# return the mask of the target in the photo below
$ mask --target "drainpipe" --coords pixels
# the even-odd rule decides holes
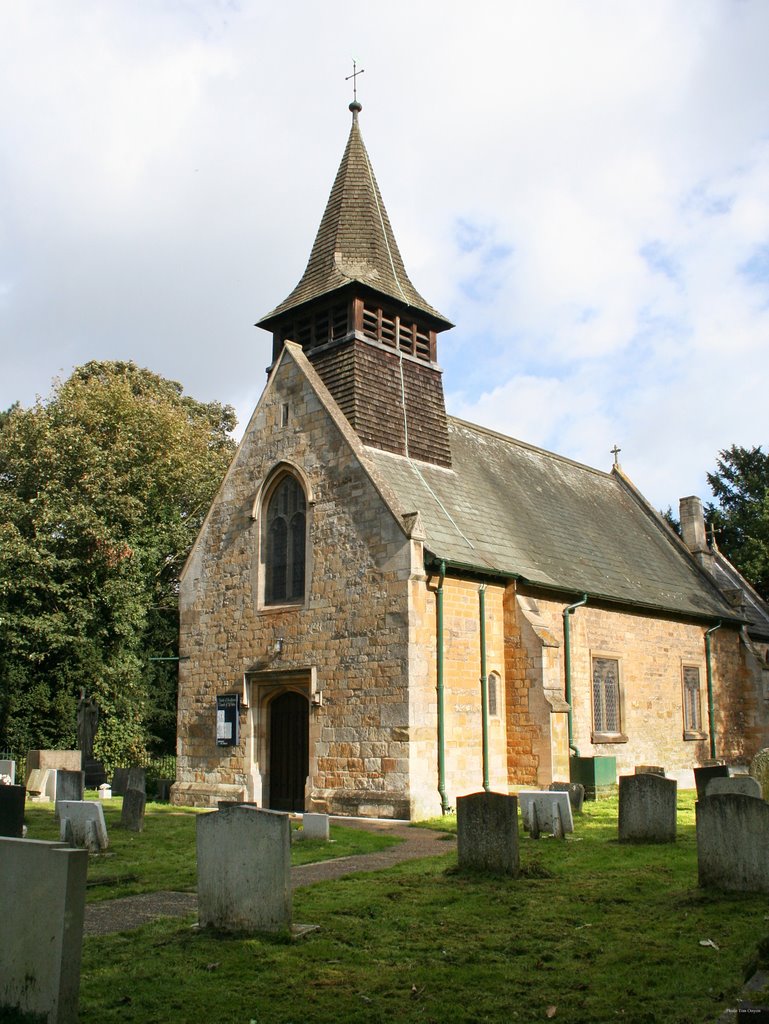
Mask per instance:
[[[578,748],[573,743],[573,724],[571,678],[571,667],[570,616],[575,609],[587,603],[588,595],[584,594],[580,600],[563,609],[564,647],[565,685],[565,699],[568,705],[568,746],[575,756],[580,757]]]
[[[444,816],[450,812],[446,793],[445,774],[445,731],[444,708],[444,642],[443,638],[444,628],[443,588],[446,571],[446,563],[442,560],[440,564],[438,586],[436,592],[437,633],[437,702],[438,724],[438,787],[441,800],[441,812]]]
[[[489,773],[489,724],[488,691],[485,610],[485,595],[486,587],[483,583],[479,588],[480,657],[481,665],[481,692],[482,714],[482,747],[483,769],[483,787],[485,792],[490,792]]]
[[[711,653],[711,634],[721,628],[722,622],[719,620],[717,624],[706,631],[705,636],[706,665],[709,727],[710,759],[716,760],[715,714],[713,692],[713,679]]]

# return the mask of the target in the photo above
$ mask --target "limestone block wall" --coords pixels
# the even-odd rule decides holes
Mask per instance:
[[[637,763],[663,764],[670,773],[688,779],[691,768],[709,758],[705,625],[603,607],[590,603],[577,609],[571,619],[571,649],[574,740],[582,756],[605,755],[616,756],[618,773],[632,772]],[[765,738],[768,724],[760,706],[760,680],[751,665],[751,658],[736,628],[724,626],[712,635],[712,656],[717,755],[735,763],[744,763]],[[594,742],[592,700],[592,657],[616,658],[620,665],[622,742]],[[683,715],[683,665],[696,666],[699,670],[703,733],[701,739],[685,739]],[[563,612],[566,603],[541,594],[531,595],[540,617],[563,648]],[[560,654],[558,670],[563,681],[563,658]]]
[[[483,789],[482,714],[479,583],[446,576],[444,583],[444,703],[446,790],[449,806],[456,807],[456,797]],[[413,626],[410,666],[411,722],[411,796],[413,817],[427,817],[440,814],[437,761],[438,755],[436,592],[439,581],[437,574],[424,580],[416,579],[412,582],[410,615]],[[504,587],[487,586],[485,593],[486,657],[487,675],[497,674],[497,714],[489,716],[489,783],[492,790],[508,792],[507,739],[507,712],[508,689],[505,668]]]
[[[297,361],[284,356],[257,408],[185,570],[180,591],[181,630],[176,801],[203,804],[234,796],[270,800],[265,725],[270,695],[292,687],[315,701],[310,710],[310,776],[306,794],[306,808],[344,813],[408,816],[408,592],[413,544],[377,492],[350,445],[342,425],[334,419]],[[279,464],[285,463],[303,480],[308,497],[307,599],[299,605],[263,606],[259,498]],[[215,743],[215,697],[224,692],[240,692],[251,705],[242,711],[240,746],[218,749]]]

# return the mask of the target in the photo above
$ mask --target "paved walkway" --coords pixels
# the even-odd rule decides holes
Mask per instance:
[[[348,827],[387,833],[402,839],[401,843],[374,853],[346,857],[293,867],[291,873],[292,888],[302,887],[363,871],[383,870],[401,862],[443,854],[455,847],[454,837],[447,841],[445,833],[411,827],[402,822],[365,819],[333,818],[331,822]],[[196,893],[178,892],[156,892],[87,904],[85,912],[85,935],[104,935],[114,932],[131,930],[162,916],[179,917],[194,913],[198,906]]]

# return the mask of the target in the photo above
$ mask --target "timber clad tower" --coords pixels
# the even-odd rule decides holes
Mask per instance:
[[[717,550],[706,551],[701,508],[689,503],[683,542],[672,533],[616,464],[607,473],[446,415],[436,338],[452,324],[420,295],[409,279],[359,130],[360,104],[353,102],[351,132],[304,274],[290,295],[258,323],[274,336],[268,381],[181,575],[177,776],[171,797],[176,804],[215,806],[219,800],[249,801],[278,810],[399,818],[430,818],[485,785],[498,792],[559,781],[615,778],[641,763],[664,765],[669,776],[692,786],[692,767],[712,757],[744,762],[769,741],[769,609]]]
[[[288,340],[300,345],[363,443],[440,465],[451,464],[441,374],[437,364],[436,335],[453,325],[423,299],[408,277],[363,141],[357,119],[362,106],[356,102],[350,104],[353,120],[348,142],[303,276],[290,295],[257,325],[273,333],[273,365]]]

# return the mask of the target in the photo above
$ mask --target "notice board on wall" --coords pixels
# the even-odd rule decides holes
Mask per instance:
[[[216,709],[217,713],[216,724],[216,744],[220,747],[238,746],[239,742],[239,694],[235,693],[216,695]]]

